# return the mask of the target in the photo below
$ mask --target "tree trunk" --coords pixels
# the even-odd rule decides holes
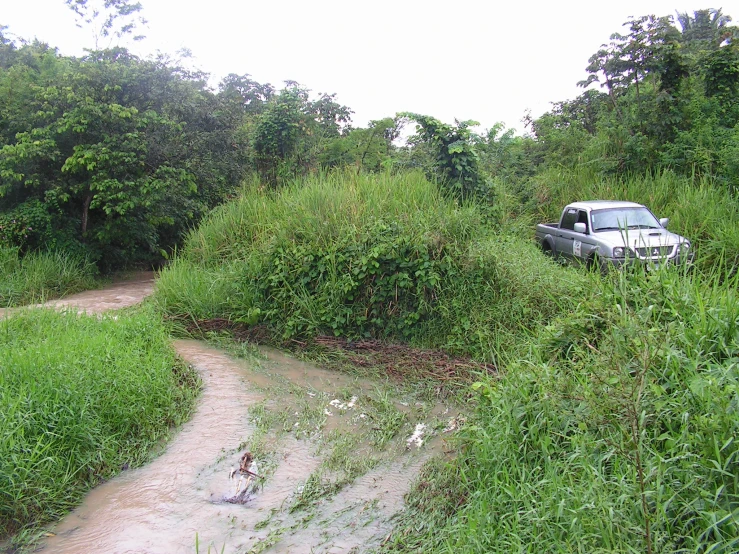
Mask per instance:
[[[92,198],[92,194],[88,194],[84,201],[83,205],[82,218],[82,223],[81,227],[82,239],[84,241],[86,235],[88,223],[89,211],[89,207],[91,203]]]

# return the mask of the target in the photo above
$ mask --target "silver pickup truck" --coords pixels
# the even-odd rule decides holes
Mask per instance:
[[[582,263],[591,268],[599,267],[604,270],[608,267],[641,261],[647,263],[648,267],[665,263],[691,262],[693,257],[690,242],[683,237],[667,230],[668,218],[658,219],[644,206],[633,202],[611,201],[574,202],[565,207],[559,223],[539,224],[536,229],[536,239],[545,254],[573,263]]]

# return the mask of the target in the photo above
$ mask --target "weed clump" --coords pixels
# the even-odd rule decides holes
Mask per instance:
[[[17,306],[57,297],[91,288],[98,270],[93,263],[73,255],[61,252],[34,252],[21,257],[18,248],[0,246],[0,307]]]

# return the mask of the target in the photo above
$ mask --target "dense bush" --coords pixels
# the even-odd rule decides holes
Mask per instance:
[[[197,376],[176,359],[165,330],[158,318],[150,311],[95,318],[43,310],[20,312],[0,321],[0,539],[27,524],[37,524],[55,519],[75,505],[87,490],[118,472],[124,464],[137,465],[146,460],[148,449],[168,433],[171,426],[184,420],[190,412],[197,389]]]

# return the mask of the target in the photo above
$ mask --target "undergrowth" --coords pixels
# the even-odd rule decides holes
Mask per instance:
[[[137,466],[146,461],[150,448],[168,434],[172,426],[184,421],[192,410],[199,385],[197,375],[176,358],[164,327],[155,313],[149,309],[118,313],[114,316],[88,317],[38,309],[18,312],[0,322],[0,539],[25,527],[55,520],[78,503],[84,492],[127,467]]]
[[[479,403],[475,420],[463,431],[461,452],[455,464],[429,480],[436,489],[458,491],[448,503],[439,494],[429,499],[420,486],[410,499],[412,515],[404,519],[385,548],[390,551],[499,552],[736,552],[739,548],[739,363],[739,308],[735,282],[698,275],[690,277],[676,271],[663,271],[653,275],[623,273],[604,283],[570,313],[555,320],[534,338],[531,356],[509,365],[500,378],[478,382]],[[461,495],[465,503],[451,505]]]
[[[0,307],[17,306],[41,301],[92,288],[94,286],[97,269],[95,265],[83,259],[61,252],[35,252],[21,256],[17,248],[0,246]]]

